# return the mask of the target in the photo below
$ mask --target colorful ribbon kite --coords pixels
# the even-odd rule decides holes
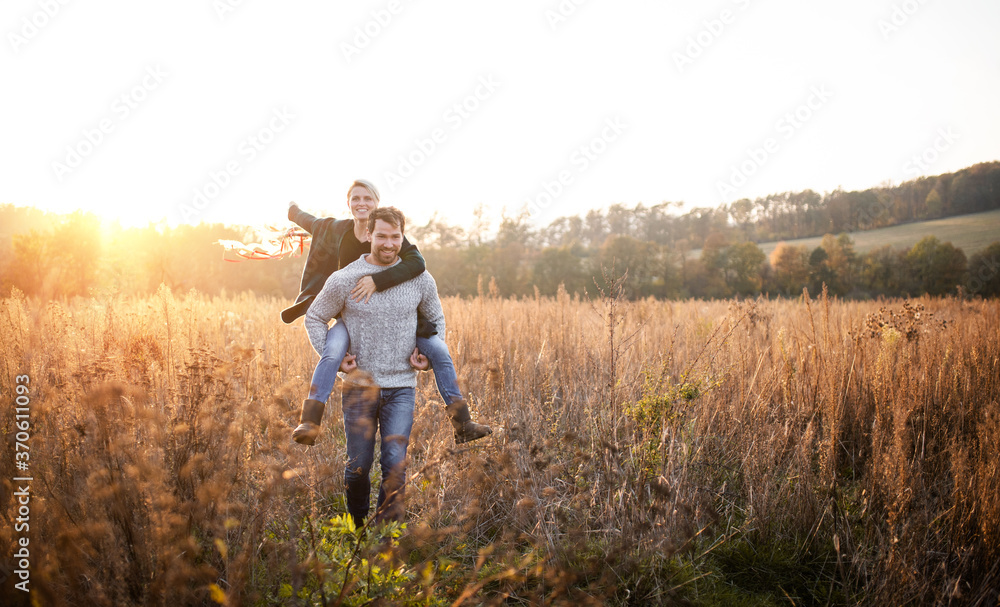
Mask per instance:
[[[224,250],[223,257],[225,261],[234,262],[240,262],[248,260],[259,260],[278,259],[291,255],[300,256],[304,250],[307,243],[311,241],[311,237],[309,233],[296,227],[280,228],[273,226],[268,226],[258,230],[262,242],[245,244],[241,242],[232,240],[217,240]],[[238,258],[230,259],[225,256],[227,251],[233,252]]]

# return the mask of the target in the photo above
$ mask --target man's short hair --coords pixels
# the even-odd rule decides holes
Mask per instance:
[[[380,201],[380,195],[378,189],[370,181],[362,179],[357,179],[350,186],[347,193],[347,199],[350,200],[351,192],[355,187],[360,186],[364,187],[370,191],[376,202]]]
[[[405,218],[403,214],[399,209],[390,206],[388,207],[379,207],[371,211],[368,218],[368,228],[369,232],[374,232],[375,228],[375,224],[377,220],[385,221],[394,227],[398,227],[401,233],[405,233]]]

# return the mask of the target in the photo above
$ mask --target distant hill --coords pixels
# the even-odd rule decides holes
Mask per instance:
[[[1000,240],[1000,209],[985,212],[910,223],[872,230],[852,232],[848,234],[855,241],[855,250],[862,253],[886,245],[901,249],[910,247],[925,236],[933,235],[943,242],[950,242],[955,246],[962,249],[968,257],[984,249],[990,244]],[[804,245],[810,250],[819,246],[823,237],[811,237],[800,239],[783,241],[792,246]],[[781,240],[757,244],[768,256]],[[696,258],[700,256],[701,248],[688,252],[688,258]]]

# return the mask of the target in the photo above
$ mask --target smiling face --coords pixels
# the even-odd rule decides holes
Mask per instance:
[[[367,223],[369,213],[378,206],[378,201],[372,193],[367,187],[360,185],[356,185],[350,191],[348,197],[348,205],[353,217],[359,222],[363,224]]]
[[[370,234],[371,252],[369,262],[378,265],[387,266],[395,263],[402,245],[403,237],[401,228],[381,219],[376,219],[374,227]]]

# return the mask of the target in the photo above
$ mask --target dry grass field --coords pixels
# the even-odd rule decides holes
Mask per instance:
[[[43,304],[17,295],[0,303],[3,362],[0,421],[10,456],[0,459],[0,555],[15,553],[15,482],[15,375],[30,376],[31,599],[42,605],[333,605],[337,604],[814,605],[996,605],[1000,585],[1000,302],[939,299],[861,303],[822,298],[749,302],[626,302],[609,293],[603,298],[447,299],[448,342],[477,419],[497,428],[494,436],[457,450],[430,373],[421,373],[407,487],[407,522],[392,545],[380,544],[377,532],[358,537],[342,518],[344,449],[338,387],[331,399],[320,443],[310,449],[289,441],[316,359],[300,323],[285,327],[277,316],[285,301],[249,296],[214,298],[162,289],[156,295]],[[29,604],[10,573],[0,591],[11,604]]]

